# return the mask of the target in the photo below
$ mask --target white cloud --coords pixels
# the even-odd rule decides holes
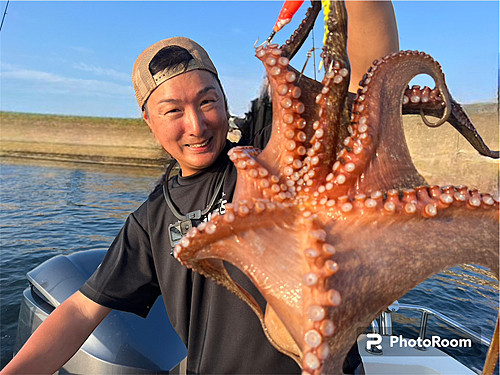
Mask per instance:
[[[128,96],[133,95],[133,89],[131,85],[122,85],[111,82],[99,80],[91,80],[68,77],[48,72],[20,68],[1,62],[0,80],[4,83],[11,81],[19,81],[19,87],[25,87],[30,90],[34,85],[44,85],[40,88],[52,92],[62,92],[80,95],[113,95]]]
[[[85,71],[93,73],[100,76],[105,76],[129,82],[131,79],[131,75],[126,73],[120,72],[113,69],[105,68],[87,64],[82,62],[72,64],[74,69]]]
[[[90,48],[81,46],[69,46],[69,48],[80,53],[85,54],[93,54],[94,52],[94,50]]]

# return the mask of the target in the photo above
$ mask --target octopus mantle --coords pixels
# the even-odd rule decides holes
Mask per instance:
[[[401,108],[409,102],[407,84],[416,74],[427,73],[436,81],[436,89],[417,89],[421,106],[438,106],[444,121],[452,113],[451,100],[439,64],[425,53],[408,51],[394,54],[375,62],[363,80],[350,114],[348,108],[349,65],[345,49],[346,27],[345,8],[341,2],[332,2],[328,25],[330,31],[324,49],[323,58],[327,71],[321,84],[301,75],[289,65],[290,50],[273,44],[256,48],[256,55],[264,64],[272,88],[273,130],[270,142],[263,151],[247,147],[234,148],[229,155],[239,173],[233,204],[226,205],[226,213],[192,229],[174,249],[174,255],[185,265],[217,281],[242,298],[257,314],[269,339],[279,350],[296,359],[306,373],[342,373],[342,364],[357,335],[389,305],[419,283],[437,272],[461,263],[483,264],[498,276],[499,198],[460,186],[428,186],[412,164],[402,129]],[[250,295],[228,276],[222,261],[227,261],[239,267],[253,282],[268,302],[265,314]]]

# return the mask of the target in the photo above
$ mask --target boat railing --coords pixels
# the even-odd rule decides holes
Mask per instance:
[[[401,310],[415,311],[421,313],[419,336],[420,338],[424,339],[427,331],[428,321],[429,317],[434,317],[457,330],[467,337],[476,341],[488,347],[490,346],[490,340],[482,337],[482,336],[443,314],[436,311],[430,308],[418,305],[406,304],[402,304],[396,301],[382,313],[378,319],[374,320],[371,324],[372,332],[387,336],[392,335],[392,314]],[[426,350],[425,346],[415,347],[421,350]]]

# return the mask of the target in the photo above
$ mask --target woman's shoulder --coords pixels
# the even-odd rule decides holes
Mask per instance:
[[[138,222],[146,223],[148,216],[150,216],[152,212],[157,211],[161,205],[163,200],[163,183],[157,183],[153,189],[149,194],[147,198],[132,214]]]

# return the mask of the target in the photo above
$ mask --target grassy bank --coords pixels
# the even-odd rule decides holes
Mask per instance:
[[[161,166],[169,159],[158,144],[142,119],[105,118],[49,115],[6,112],[0,112],[0,156],[72,161],[124,165],[134,165],[154,167]]]
[[[160,147],[142,119],[105,118],[49,115],[5,112],[0,112],[0,156],[81,162],[152,167],[161,167],[170,159]],[[447,124],[437,128],[430,128],[424,125],[419,116],[404,116],[404,127],[407,140],[414,163],[422,175],[432,184],[444,185],[449,184],[459,185],[463,184],[485,191],[498,192],[498,161],[480,156],[454,128]],[[493,150],[499,150],[499,120],[498,105],[494,103],[467,105],[466,110],[486,144]]]

